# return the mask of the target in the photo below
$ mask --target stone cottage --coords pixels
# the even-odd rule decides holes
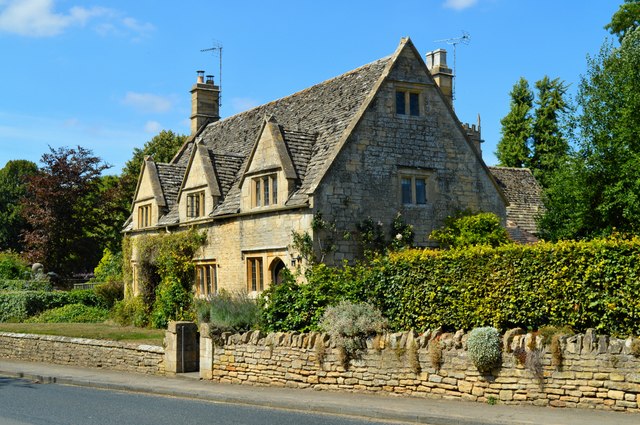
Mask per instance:
[[[447,66],[445,50],[427,53],[425,62],[410,40],[405,37],[391,55],[291,95],[221,120],[219,116],[219,87],[201,71],[192,92],[191,136],[170,163],[156,163],[150,156],[144,160],[133,204],[132,215],[124,230],[132,239],[134,248],[131,260],[135,274],[136,262],[135,239],[143,234],[180,231],[194,226],[207,232],[207,242],[194,259],[196,267],[195,287],[198,295],[210,295],[221,289],[258,293],[277,281],[283,268],[294,268],[305,262],[299,244],[295,244],[293,235],[302,236],[327,263],[337,263],[359,256],[357,225],[368,218],[381,227],[388,238],[392,220],[400,213],[404,222],[414,227],[416,245],[430,245],[427,235],[456,210],[467,209],[493,212],[506,221],[507,198],[481,157],[479,127],[461,124],[452,107],[452,71]],[[138,292],[134,278],[133,293]]]

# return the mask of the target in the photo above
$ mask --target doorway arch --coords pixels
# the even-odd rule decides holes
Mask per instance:
[[[271,285],[277,285],[282,283],[283,277],[283,272],[286,268],[285,264],[279,257],[274,259],[271,263],[270,267]]]

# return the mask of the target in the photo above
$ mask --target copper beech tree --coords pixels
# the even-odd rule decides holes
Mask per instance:
[[[100,258],[102,252],[99,238],[95,231],[101,227],[100,218],[106,216],[101,209],[105,204],[102,196],[96,196],[100,191],[101,173],[110,167],[88,149],[79,146],[75,148],[63,147],[56,149],[50,147],[50,152],[43,154],[41,160],[42,166],[37,173],[30,177],[27,184],[28,197],[22,199],[22,214],[30,228],[24,232],[24,241],[28,260],[44,263],[46,269],[67,276],[75,272],[84,272],[91,271]]]

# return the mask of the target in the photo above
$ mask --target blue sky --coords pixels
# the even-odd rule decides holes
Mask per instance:
[[[457,45],[455,109],[461,121],[475,123],[477,114],[482,115],[483,155],[488,165],[495,164],[494,148],[500,137],[500,120],[509,110],[509,91],[521,75],[532,84],[546,75],[566,81],[574,94],[581,74],[586,73],[586,56],[596,54],[608,34],[603,28],[623,0],[405,0],[401,2],[379,1],[266,1],[72,0],[0,0],[0,168],[10,159],[26,159],[36,162],[51,147],[82,145],[113,166],[109,172],[118,174],[135,147],[140,147],[163,128],[185,134],[189,133],[190,89],[196,78],[195,70],[204,69],[219,81],[217,55],[200,51],[219,42],[223,47],[222,104],[221,115],[225,117],[295,92],[392,53],[403,36],[409,36],[421,53],[443,47],[449,51],[449,65],[453,66],[453,46],[439,40],[461,37],[464,30],[470,35],[469,45]]]

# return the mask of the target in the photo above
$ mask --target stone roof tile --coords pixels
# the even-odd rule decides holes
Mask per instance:
[[[542,189],[529,169],[523,168],[499,167],[488,167],[505,195],[509,203],[507,207],[507,219],[512,225],[521,229],[529,234],[537,235],[537,226],[536,222],[538,217],[544,210],[542,199]],[[509,232],[515,235],[515,232]]]

